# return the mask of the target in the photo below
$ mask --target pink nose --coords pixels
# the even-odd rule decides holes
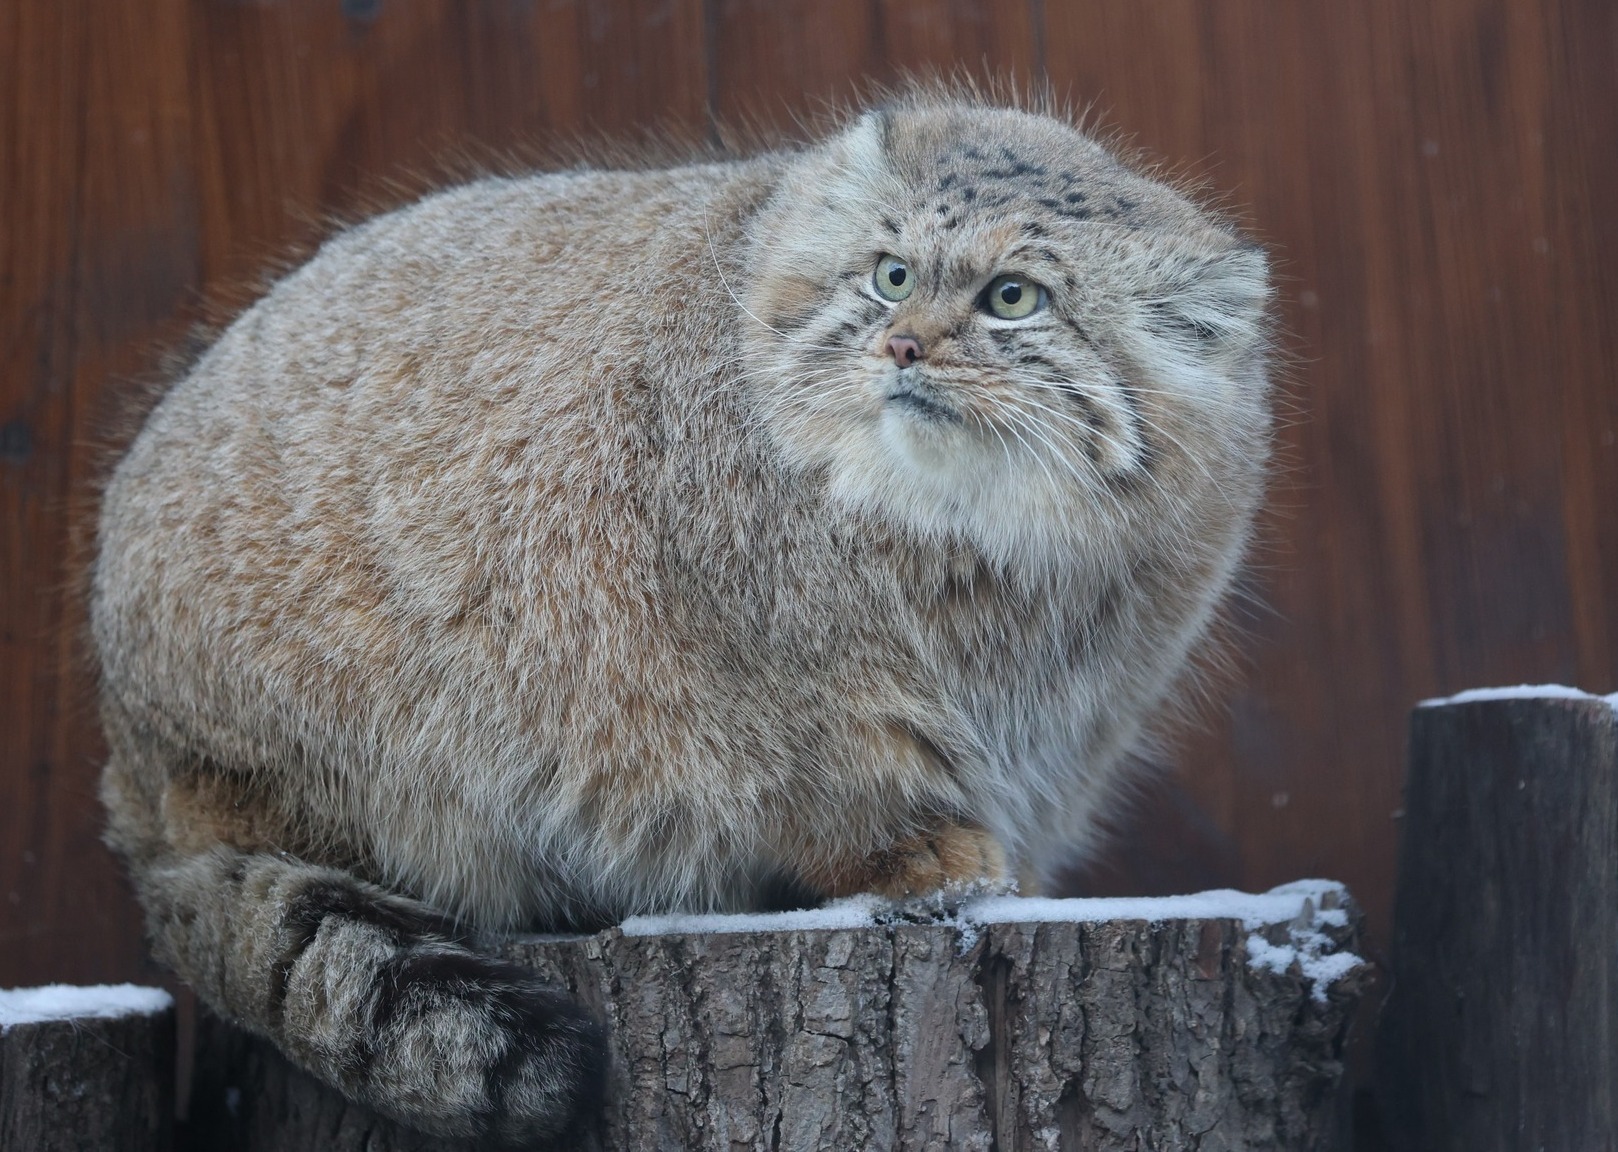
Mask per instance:
[[[894,335],[887,340],[886,350],[893,358],[899,367],[909,367],[923,358],[923,349],[917,340],[910,336]]]

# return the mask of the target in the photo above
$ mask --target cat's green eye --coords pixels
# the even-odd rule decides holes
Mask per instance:
[[[890,254],[885,254],[878,259],[873,278],[873,285],[877,293],[887,301],[898,302],[910,297],[914,288],[915,276],[905,262]]]
[[[1041,307],[1045,300],[1045,290],[1036,283],[1017,275],[1003,275],[992,281],[986,290],[983,302],[988,311],[998,318],[1009,320],[1020,320],[1031,315]]]

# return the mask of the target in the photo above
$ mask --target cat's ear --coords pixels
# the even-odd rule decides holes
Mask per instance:
[[[864,113],[850,123],[835,140],[845,166],[856,169],[884,165],[891,134],[891,113],[879,107]]]
[[[1240,244],[1216,253],[1200,255],[1174,262],[1156,291],[1146,301],[1148,327],[1158,336],[1187,348],[1209,352],[1248,351],[1263,342],[1271,293],[1267,257],[1262,249],[1253,244]]]

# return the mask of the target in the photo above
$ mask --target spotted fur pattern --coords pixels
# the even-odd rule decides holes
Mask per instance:
[[[104,778],[112,841],[130,860],[159,953],[217,1009],[276,1040],[291,1058],[356,1098],[428,1130],[520,1141],[557,1135],[587,1112],[603,1056],[596,1026],[527,975],[478,954],[476,933],[606,921],[659,908],[735,910],[870,888],[899,894],[1012,871],[1034,880],[1089,847],[1145,727],[1169,696],[1237,567],[1262,490],[1269,424],[1264,364],[1265,259],[1229,227],[1057,119],[919,92],[852,120],[819,144],[740,161],[649,171],[576,171],[460,186],[341,234],[234,323],[154,411],[106,492],[91,602],[111,756]],[[1009,272],[1044,286],[1046,306],[1014,322],[984,309],[986,285]],[[885,253],[906,261],[916,287],[899,303],[874,291],[873,268]],[[901,369],[893,338],[913,341],[920,360]]]

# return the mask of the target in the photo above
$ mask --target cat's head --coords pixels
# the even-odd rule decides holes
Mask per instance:
[[[1069,124],[1038,115],[917,96],[864,115],[828,141],[793,158],[771,203],[754,220],[745,257],[726,280],[740,307],[741,354],[770,436],[792,465],[825,471],[832,497],[924,533],[964,535],[1001,560],[1061,559],[1142,528],[1224,515],[1242,533],[1262,485],[1269,425],[1264,365],[1268,287],[1265,257],[1231,228],[1167,186],[1134,172]]]

